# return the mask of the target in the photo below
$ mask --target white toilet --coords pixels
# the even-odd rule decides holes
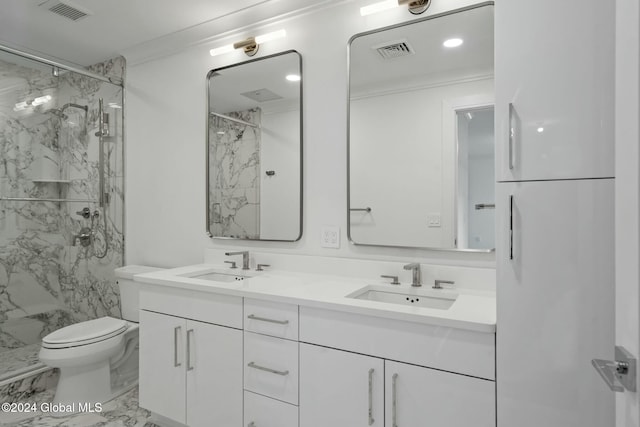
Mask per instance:
[[[136,385],[138,378],[138,353],[139,285],[133,281],[133,275],[160,270],[157,268],[132,265],[116,269],[115,272],[120,291],[122,317],[126,320],[104,317],[71,325],[58,330],[44,337],[39,355],[40,360],[48,366],[60,369],[60,375],[53,403],[55,407],[73,408],[77,412],[82,404],[103,403],[123,393]]]

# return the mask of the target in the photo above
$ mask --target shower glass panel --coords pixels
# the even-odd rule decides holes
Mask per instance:
[[[121,316],[113,269],[123,264],[123,224],[123,87],[78,73],[64,70],[0,50],[0,384],[11,378],[40,367],[38,353],[42,337],[55,330],[73,323],[103,316]],[[118,59],[96,65],[96,70],[124,68],[124,62]]]

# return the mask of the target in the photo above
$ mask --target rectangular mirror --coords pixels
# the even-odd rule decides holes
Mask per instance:
[[[354,244],[489,252],[495,247],[494,236],[494,67],[493,1],[377,30],[355,35],[349,42],[348,236]]]
[[[212,70],[208,75],[207,175],[207,228],[209,237],[252,240],[297,241],[302,235],[302,73],[301,56],[295,50],[280,53]]]

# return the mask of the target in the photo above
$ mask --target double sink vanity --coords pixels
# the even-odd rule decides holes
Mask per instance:
[[[370,426],[423,426],[427,420],[434,425],[461,426],[495,426],[495,293],[490,286],[478,286],[473,280],[491,282],[492,269],[431,266],[417,266],[423,273],[423,285],[411,287],[411,278],[402,263],[254,253],[252,260],[263,263],[259,272],[251,262],[252,269],[230,268],[224,255],[200,265],[171,269],[135,276],[140,284],[140,405],[152,412],[161,425],[212,425],[261,427]],[[435,281],[454,281],[433,289]],[[400,284],[391,284],[394,275],[401,276]]]

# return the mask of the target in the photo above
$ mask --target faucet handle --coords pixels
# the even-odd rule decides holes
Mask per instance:
[[[431,287],[434,289],[442,289],[444,288],[440,285],[445,284],[454,285],[455,283],[454,281],[444,280],[435,280],[434,285]]]
[[[392,282],[391,280],[390,284],[395,285],[399,285],[400,283],[398,280],[398,276],[386,275],[382,275],[379,277],[384,278],[392,279]]]
[[[231,264],[230,268],[232,269],[236,269],[237,267],[236,262],[234,261],[224,261],[224,263],[228,263]]]
[[[256,269],[256,271],[264,271],[264,267],[270,267],[270,265],[268,264],[257,264]]]

